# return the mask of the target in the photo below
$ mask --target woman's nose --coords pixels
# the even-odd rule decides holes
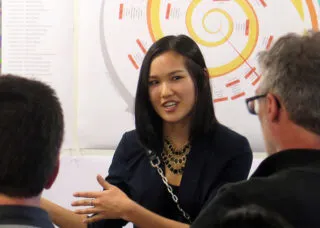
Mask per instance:
[[[163,83],[161,87],[161,97],[167,97],[172,95],[173,93],[173,91],[171,87],[168,83]]]

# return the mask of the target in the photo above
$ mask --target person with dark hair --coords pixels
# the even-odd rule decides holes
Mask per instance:
[[[80,214],[95,214],[89,218],[80,217],[91,227],[121,227],[129,221],[140,227],[150,227],[170,220],[191,223],[211,198],[215,196],[218,188],[223,184],[246,179],[251,167],[252,155],[250,147],[246,138],[218,123],[215,116],[208,72],[203,56],[197,44],[190,38],[184,35],[163,37],[152,45],[144,58],[140,72],[135,101],[135,118],[136,130],[125,133],[122,138],[115,152],[106,181],[102,177],[98,177],[98,181],[105,190],[101,192],[76,193],[75,196],[88,198],[73,203],[74,206],[92,206],[76,212]],[[57,224],[61,227],[80,227],[85,225],[79,217],[49,202],[44,200],[43,205],[50,213]]]
[[[279,214],[268,211],[261,207],[257,205],[252,204],[243,206],[229,210],[222,216],[217,218],[217,223],[211,227],[222,228],[294,228],[290,224],[283,219]]]
[[[59,153],[63,138],[64,129],[63,112],[59,101],[53,89],[47,85],[41,82],[13,75],[1,75],[0,80],[0,164],[1,169],[0,176],[0,227],[41,227],[45,228],[54,227],[47,214],[44,210],[40,209],[40,197],[43,190],[51,187],[57,175],[59,168]]]

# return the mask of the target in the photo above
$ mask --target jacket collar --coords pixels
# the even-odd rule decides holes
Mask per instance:
[[[268,176],[273,174],[290,168],[294,168],[314,166],[320,169],[320,150],[312,149],[289,149],[291,150],[286,150],[278,152],[270,156],[263,161],[261,163],[251,177],[263,177]]]
[[[54,227],[49,217],[48,213],[40,208],[36,207],[15,205],[0,205],[0,225],[6,224],[7,225],[24,225],[27,227],[31,226],[33,227],[37,227],[54,228]]]

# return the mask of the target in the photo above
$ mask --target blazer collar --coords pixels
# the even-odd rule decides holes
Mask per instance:
[[[251,177],[263,177],[268,176],[286,169],[310,166],[315,166],[320,168],[320,150],[310,149],[292,149],[288,150],[284,150],[270,156],[263,161],[261,163]]]

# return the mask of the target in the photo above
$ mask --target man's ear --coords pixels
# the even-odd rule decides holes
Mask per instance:
[[[53,171],[51,175],[47,181],[46,186],[45,184],[45,189],[50,189],[52,185],[56,179],[57,176],[59,171],[60,165],[60,159],[58,158]]]
[[[280,109],[279,100],[274,94],[270,93],[268,93],[266,98],[267,100],[267,112],[268,118],[270,122],[277,122],[279,119],[281,113],[279,112],[281,111]]]

